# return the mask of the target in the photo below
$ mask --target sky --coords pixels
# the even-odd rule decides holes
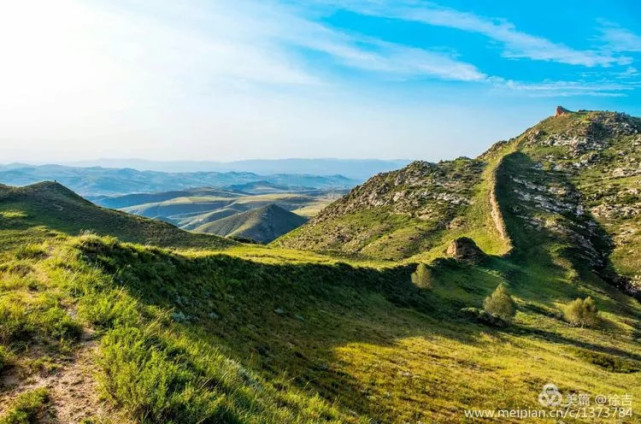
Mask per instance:
[[[641,117],[641,4],[637,1],[517,1],[316,0],[304,1],[282,0],[22,0],[0,2],[0,162],[52,163],[103,158],[141,158],[155,160],[229,160],[291,158],[362,158],[438,160],[478,155],[498,140],[510,138],[553,113],[555,108],[614,110]]]

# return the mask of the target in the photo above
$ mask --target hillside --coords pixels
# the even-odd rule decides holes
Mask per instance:
[[[17,232],[36,224],[48,230],[55,230],[70,235],[77,235],[84,231],[90,231],[100,235],[109,235],[125,241],[171,247],[220,248],[234,243],[218,237],[194,234],[181,230],[170,224],[99,207],[84,199],[60,184],[53,182],[43,182],[24,187],[12,187],[0,185],[0,212],[3,220]]]
[[[26,225],[17,234],[12,221],[25,219],[16,214],[5,213],[0,221],[0,260],[0,420],[13,423],[18,415],[36,422],[85,423],[244,423],[495,422],[465,417],[467,410],[502,408],[540,408],[537,397],[545,383],[554,382],[564,392],[641,397],[638,378],[641,367],[641,306],[595,276],[572,281],[567,263],[547,264],[540,248],[530,253],[537,261],[521,263],[505,258],[490,258],[477,264],[443,259],[431,263],[431,288],[419,288],[409,281],[413,266],[387,263],[378,266],[340,262],[332,258],[260,247],[240,247],[214,254],[203,252],[173,252],[149,246],[123,244],[114,239],[91,236],[72,237]],[[464,308],[482,306],[483,299],[500,284],[507,284],[519,311],[510,327],[497,327],[478,322],[461,313]],[[580,295],[595,297],[601,316],[598,328],[582,328],[568,325],[562,317],[563,306]],[[638,420],[641,412],[636,405],[627,422]],[[500,420],[507,423],[523,422],[516,418]],[[568,423],[592,421],[577,419]]]
[[[239,239],[243,239],[252,240],[258,242],[267,243],[286,233],[302,225],[306,222],[305,218],[288,211],[276,205],[270,205],[225,217],[205,224],[195,228],[195,232],[219,235]]]
[[[499,253],[504,244],[497,240],[499,235],[495,234],[489,218],[483,220],[483,215],[490,215],[490,192],[495,164],[476,159],[461,158],[454,161],[437,163],[415,162],[400,170],[377,175],[354,189],[346,196],[325,208],[307,224],[279,241],[280,246],[331,252],[346,255],[358,254],[365,257],[392,260],[403,259],[435,248],[457,236],[469,235],[479,230],[485,233],[481,237],[482,246],[486,251]]]
[[[434,164],[415,162],[400,170],[376,176],[329,206],[307,224],[277,242],[280,246],[383,259],[438,256],[442,254],[448,241],[460,236],[471,236],[486,253],[505,254],[516,246],[517,253],[527,251],[536,239],[522,236],[524,225],[548,233],[558,244],[574,250],[594,268],[617,281],[616,273],[630,280],[614,282],[631,287],[639,284],[641,265],[641,196],[641,120],[617,112],[568,112],[546,119],[514,139],[498,143],[477,159],[460,159]]]

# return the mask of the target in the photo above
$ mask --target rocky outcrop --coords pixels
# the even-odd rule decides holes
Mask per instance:
[[[557,106],[555,111],[555,115],[554,116],[556,117],[570,113],[572,112],[568,110],[561,106]]]
[[[446,251],[447,255],[455,259],[470,262],[476,263],[484,259],[486,255],[484,253],[471,238],[465,237],[462,237],[452,240]]]

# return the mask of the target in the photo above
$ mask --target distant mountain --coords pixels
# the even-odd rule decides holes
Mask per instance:
[[[240,213],[208,223],[198,227],[193,231],[198,232],[212,234],[240,239],[246,239],[258,242],[267,243],[287,233],[305,223],[307,219],[286,210],[276,205],[272,204],[261,208]]]
[[[289,190],[340,189],[352,188],[358,181],[339,175],[326,175],[322,176],[312,175],[277,174],[266,176],[248,172],[188,172],[172,173],[152,171],[140,171],[128,168],[121,169],[94,167],[87,168],[56,165],[46,165],[36,166],[11,164],[9,165],[0,165],[0,183],[17,186],[27,185],[43,181],[57,181],[84,196],[92,196],[184,190],[195,187],[222,187],[252,183],[261,181],[278,186],[285,187]]]
[[[43,182],[23,187],[12,187],[0,184],[0,211],[7,211],[20,219],[15,220],[15,229],[20,230],[22,225],[41,225],[71,235],[77,235],[84,230],[90,230],[100,235],[112,235],[124,241],[170,247],[190,247],[217,248],[227,246],[234,243],[219,237],[202,235],[187,232],[167,223],[96,206],[62,185],[54,182]]]
[[[204,187],[186,190],[154,193],[133,194],[121,196],[98,196],[91,199],[95,202],[106,207],[118,208],[126,212],[168,222],[186,230],[210,232],[210,228],[220,228],[212,225],[226,218],[239,216],[235,222],[255,219],[254,212],[269,207],[278,207],[275,214],[270,208],[261,220],[260,233],[270,235],[255,238],[248,235],[238,237],[262,242],[273,235],[277,237],[298,226],[317,213],[345,192],[330,190],[331,191],[314,190],[310,191],[255,194]],[[242,185],[247,190],[265,191],[276,190],[278,186],[260,181],[255,184]],[[290,216],[287,220],[280,211],[281,209],[289,214],[294,211],[295,219]],[[227,235],[227,231],[217,230],[216,234]],[[228,228],[230,221],[225,221],[222,228]],[[293,223],[297,225],[280,225],[281,222]],[[269,219],[277,219],[270,223]]]
[[[69,163],[70,166],[121,168],[130,168],[142,171],[177,172],[248,172],[266,175],[281,174],[307,174],[323,176],[341,175],[361,182],[378,173],[397,169],[408,164],[410,160],[346,159],[334,159],[330,158],[316,159],[297,159],[256,160],[248,160],[228,162],[204,161],[152,161],[140,159],[102,159]]]
[[[172,191],[152,193],[134,193],[121,196],[87,196],[88,199],[102,206],[115,209],[120,209],[133,206],[150,203],[156,203],[182,197],[203,196],[212,196],[232,199],[238,197],[242,196],[242,194],[222,189],[203,187],[205,188],[196,188],[178,191]]]
[[[268,181],[257,181],[248,183],[232,185],[225,187],[228,189],[245,193],[254,194],[283,193],[284,192],[292,191],[290,187],[275,184]]]

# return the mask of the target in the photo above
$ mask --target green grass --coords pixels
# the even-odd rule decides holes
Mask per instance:
[[[137,422],[334,422],[404,421],[410,420],[461,422],[463,408],[520,405],[536,406],[536,393],[549,380],[568,390],[641,396],[634,384],[641,357],[635,329],[640,323],[640,307],[596,280],[584,287],[570,284],[563,269],[536,269],[504,258],[490,258],[478,267],[441,259],[430,265],[432,288],[426,291],[412,285],[410,277],[416,266],[349,264],[315,254],[248,246],[220,253],[186,252],[123,244],[114,239],[84,236],[77,238],[50,238],[45,241],[50,255],[8,260],[14,264],[2,270],[2,280],[26,269],[39,283],[38,293],[60,300],[49,304],[49,309],[74,311],[74,322],[94,329],[100,341],[98,378],[103,397]],[[516,301],[518,311],[512,327],[491,328],[460,316],[461,308],[482,307],[483,299],[500,284],[507,284]],[[564,305],[580,293],[594,296],[602,313],[606,327],[591,329],[572,328],[557,318]],[[44,319],[37,323],[39,337],[16,338],[5,344],[12,352],[45,343],[53,362],[75,348],[77,337],[60,340]],[[30,294],[29,283],[3,285],[2,297]],[[588,351],[608,358],[580,356],[579,351]]]
[[[0,424],[33,424],[39,422],[38,417],[50,401],[49,394],[46,388],[42,388],[24,393],[18,396],[11,405],[9,411],[2,417],[0,417]]]

